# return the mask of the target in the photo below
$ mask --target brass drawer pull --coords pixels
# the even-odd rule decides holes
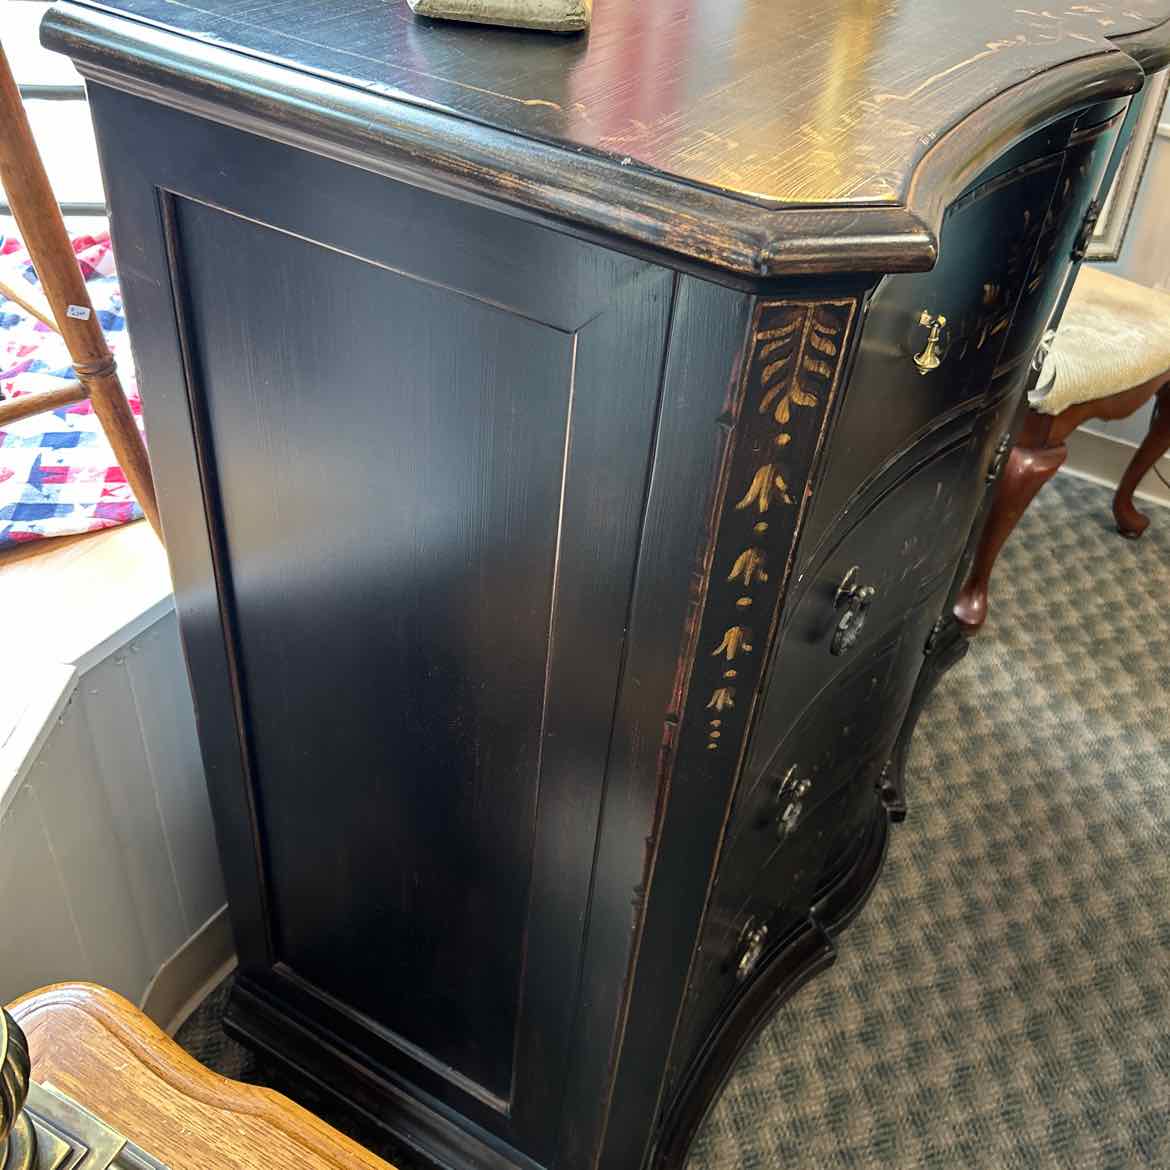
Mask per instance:
[[[872,586],[862,586],[857,583],[860,566],[852,566],[846,575],[837,591],[835,602],[838,609],[844,600],[848,602],[847,609],[837,621],[829,651],[834,655],[841,655],[851,650],[858,640],[864,626],[869,607],[877,594],[876,588]]]
[[[736,980],[743,981],[750,977],[757,967],[766,945],[768,932],[766,924],[756,924],[756,919],[749,919],[741,935],[740,942],[740,956],[736,968]]]
[[[933,315],[924,309],[919,315],[918,324],[929,330],[925,347],[922,352],[914,355],[914,362],[920,373],[926,375],[939,367],[946,355],[946,346],[943,339],[943,333],[947,324],[947,318],[943,315]]]

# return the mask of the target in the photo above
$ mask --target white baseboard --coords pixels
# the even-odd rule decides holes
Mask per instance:
[[[1066,441],[1069,454],[1063,470],[1096,483],[1115,489],[1136,448],[1134,444],[1118,438],[1081,428],[1071,434]],[[1170,508],[1170,491],[1151,470],[1135,494],[1138,499]],[[1157,467],[1170,480],[1170,458],[1164,458]]]
[[[200,1003],[236,966],[234,943],[227,909],[225,905],[202,926],[158,971],[144,993],[140,1006],[143,1012],[172,1037]]]

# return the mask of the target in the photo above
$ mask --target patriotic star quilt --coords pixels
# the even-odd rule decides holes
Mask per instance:
[[[0,548],[19,542],[110,527],[143,516],[88,400],[0,427]],[[61,337],[0,294],[0,400],[58,387],[75,379],[69,355]],[[74,238],[73,243],[99,321],[113,352],[133,412],[141,427],[141,403],[137,392],[108,231]],[[38,288],[36,275],[19,239],[0,235],[0,272],[9,286]]]

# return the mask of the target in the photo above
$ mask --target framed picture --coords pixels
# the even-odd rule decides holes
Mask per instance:
[[[1159,125],[1170,81],[1170,68],[1156,74],[1133,100],[1136,107],[1133,132],[1105,200],[1086,254],[1087,261],[1116,261],[1119,255],[1154,139],[1159,132]],[[1170,127],[1162,127],[1161,132],[1170,135]]]

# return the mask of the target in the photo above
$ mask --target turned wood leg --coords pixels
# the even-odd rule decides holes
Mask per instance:
[[[987,616],[989,583],[999,552],[1037,492],[1056,472],[1065,461],[1068,449],[1063,442],[1037,447],[1024,446],[1022,440],[1013,449],[1002,476],[977,549],[971,572],[956,602],[954,616],[966,634],[973,635],[981,628]]]
[[[1118,529],[1127,538],[1138,539],[1149,525],[1149,518],[1134,506],[1133,495],[1143,478],[1170,447],[1170,381],[1166,381],[1157,392],[1154,412],[1147,435],[1135,453],[1120,482],[1113,501],[1113,512]]]

